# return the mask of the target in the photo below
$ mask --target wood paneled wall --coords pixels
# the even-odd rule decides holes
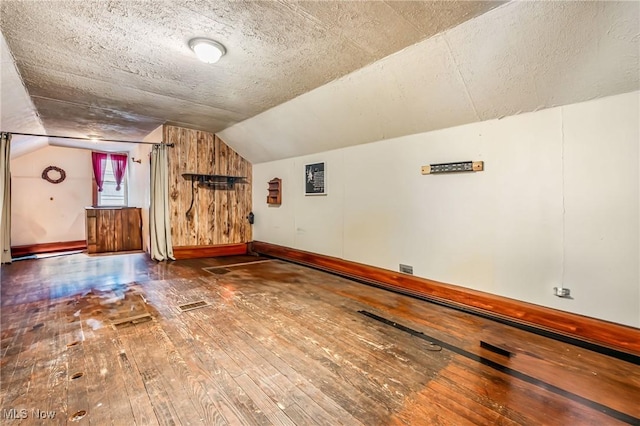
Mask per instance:
[[[174,247],[185,246],[207,246],[223,244],[244,243],[251,241],[251,227],[246,217],[251,210],[251,191],[252,167],[250,163],[225,144],[222,140],[212,133],[165,125],[163,129],[163,141],[176,144],[168,152],[169,174],[169,186],[172,241]],[[246,177],[246,183],[236,183],[232,189],[220,188],[212,188],[196,185],[194,192],[194,205],[188,218],[186,213],[190,206],[192,193],[190,180],[183,178],[182,173],[215,174]]]
[[[88,253],[97,253],[142,250],[142,235],[141,231],[142,227],[141,208],[86,208],[86,228],[87,238],[86,243]]]

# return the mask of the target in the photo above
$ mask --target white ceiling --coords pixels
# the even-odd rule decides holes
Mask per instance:
[[[637,90],[640,86],[640,2],[511,2],[426,40],[220,132],[220,136],[241,154],[255,163],[302,155],[485,120]]]
[[[0,34],[0,69],[1,73],[0,86],[0,128],[4,131],[37,134],[47,134],[42,121],[23,83],[11,53],[2,34]],[[36,137],[20,135],[13,135],[11,146],[11,159],[16,158],[49,145],[74,148],[113,152],[131,151],[135,148],[135,144],[112,143],[101,141],[87,141],[49,137]],[[160,141],[156,136],[149,141]]]
[[[166,123],[217,132],[408,46],[496,7],[501,2],[473,1],[398,2],[394,1],[217,1],[193,0],[149,1],[118,0],[104,1],[19,1],[3,0],[0,5],[0,26],[29,94],[48,133],[86,137],[93,134],[112,139],[140,139],[161,124]],[[188,40],[194,37],[211,37],[224,44],[229,52],[217,65],[207,65],[198,61],[188,47]]]
[[[18,131],[24,133],[43,134],[45,130],[32,102],[22,82],[4,38],[0,35],[0,130],[5,131]],[[12,158],[19,156],[46,146],[48,142],[46,138],[36,138],[20,136],[14,136],[11,149]]]
[[[41,2],[3,0],[0,5],[0,27],[11,52],[2,44],[2,130],[24,131],[42,125],[49,134],[84,136],[94,133],[109,138],[140,139],[164,122],[219,133],[226,142],[252,162],[257,163],[505,116],[639,89],[640,2],[632,2],[452,2],[355,1],[351,2],[229,1],[161,1]],[[186,44],[194,36],[208,36],[224,43],[229,53],[216,65],[198,63]]]

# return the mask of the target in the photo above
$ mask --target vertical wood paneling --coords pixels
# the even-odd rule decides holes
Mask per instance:
[[[95,253],[97,249],[96,245],[97,243],[97,219],[95,210],[91,209],[86,211],[87,240],[87,247],[88,253]]]
[[[171,234],[174,241],[181,238],[182,233],[180,228],[185,226],[185,213],[187,207],[183,209],[182,202],[184,196],[180,197],[180,186],[179,179],[182,179],[180,175],[180,152],[181,152],[180,128],[169,126],[163,126],[163,141],[170,141],[176,145],[174,149],[169,148],[167,155],[168,157],[168,170],[169,192],[169,211],[171,222]]]
[[[181,154],[181,173],[197,173],[199,160],[197,138],[198,132],[182,128],[181,133],[183,141],[183,148]],[[185,217],[187,220],[185,228],[184,240],[186,245],[198,245],[197,234],[199,215],[198,205],[194,204],[193,213],[190,218]],[[190,204],[191,192],[191,182],[181,177],[179,179],[182,191],[186,190],[189,194],[188,200]],[[201,190],[207,190],[196,186],[194,193],[195,202],[199,202]]]
[[[252,173],[251,164],[246,161],[238,154],[231,150],[228,153],[228,164],[240,175],[247,176],[247,184],[237,186],[231,191],[229,191],[229,213],[230,233],[233,235],[242,235],[246,241],[251,241],[251,228],[246,218],[251,209],[251,192],[246,190],[246,186],[251,187],[251,177]],[[234,217],[241,217],[246,220],[233,220]]]
[[[220,241],[225,240],[225,234],[228,221],[228,210],[227,206],[228,192],[227,190],[218,190],[215,201],[215,208],[216,212],[215,221],[215,235],[214,239]],[[215,147],[216,145],[214,168],[216,174],[228,174],[227,151],[227,147],[219,137],[215,136]]]
[[[234,220],[235,217],[239,217],[240,215],[238,207],[237,193],[237,189],[234,185],[234,188],[227,190],[228,214],[227,212],[228,227],[228,231],[230,235],[240,235],[240,223],[244,221],[240,220]],[[237,162],[237,155],[229,155],[230,164],[237,170],[239,169]]]
[[[212,245],[214,240],[213,235],[213,227],[209,219],[213,217],[214,211],[213,207],[214,203],[214,191],[208,188],[199,188],[197,202],[198,220],[196,224],[197,230],[197,245]],[[208,132],[197,132],[197,148],[198,156],[197,173],[204,174],[213,174],[214,170],[214,135]]]
[[[186,197],[181,195],[183,210],[184,213],[191,205],[191,199],[193,196],[193,206],[189,216],[185,216],[184,229],[182,240],[184,244],[193,245],[197,245],[197,240],[198,224],[200,220],[201,213],[199,209],[201,193],[201,188],[192,182],[188,181],[182,177],[178,177],[178,181],[181,185],[181,194],[186,194]],[[180,173],[198,173],[198,166],[201,161],[198,155],[198,146],[197,137],[199,132],[189,130],[181,127],[182,143],[180,154],[181,162]],[[184,186],[185,182],[188,185]]]
[[[189,194],[191,189],[191,183],[185,180],[181,176],[182,173],[188,172],[193,170],[189,165],[187,160],[188,152],[185,129],[179,129],[178,134],[178,138],[181,148],[177,153],[179,154],[178,158],[177,177],[176,183],[177,187],[178,198],[180,201],[181,214],[178,215],[179,223],[177,238],[180,240],[188,241],[188,228],[191,224],[193,220],[193,217],[189,218],[184,215],[189,207],[189,197],[184,197],[183,194]],[[195,211],[191,214],[196,215]]]
[[[248,221],[244,221],[242,230],[243,234],[247,241],[253,241],[252,228]],[[244,170],[248,177],[247,180],[247,184],[249,188],[252,188],[252,164],[248,162],[244,162],[243,165]],[[243,205],[248,206],[252,206],[252,197],[251,192],[252,191],[241,193],[241,201]],[[246,217],[251,211],[253,207],[249,207],[248,211],[242,212]]]
[[[169,168],[169,181],[171,226],[173,246],[204,246],[250,242],[251,232],[246,217],[251,210],[251,164],[226,145],[221,139],[211,133],[164,125],[164,140],[168,143],[174,143],[175,147],[168,150]],[[196,187],[194,206],[188,219],[185,215],[191,202],[191,182],[182,177],[182,173],[216,174],[246,177],[247,183],[237,184],[231,189],[221,188]]]
[[[87,218],[88,228],[91,232],[88,234],[87,245],[89,253],[114,252],[121,251],[138,250],[142,250],[141,221],[141,208],[117,208],[115,209],[88,209],[86,214]]]
[[[124,234],[125,229],[123,225],[123,220],[125,219],[125,215],[123,214],[123,210],[113,210],[113,218],[114,238],[114,245],[115,243],[114,251],[120,250],[124,247],[125,243]]]
[[[112,238],[106,238],[104,241],[104,252],[112,252],[116,250],[116,243],[115,228],[114,223],[116,219],[114,210],[103,210],[104,213],[103,218],[101,225],[101,235],[112,235]]]
[[[106,214],[97,214],[96,219],[96,236],[106,235],[109,231],[106,225],[107,225]],[[103,239],[96,237],[95,252],[108,252],[106,245],[105,239]]]
[[[128,251],[129,250],[138,250],[142,248],[142,235],[141,230],[142,226],[141,215],[141,210],[138,208],[132,209],[122,209],[124,227],[125,231],[123,233],[124,239],[124,243],[122,250]]]
[[[136,228],[135,217],[132,213],[133,209],[126,209],[122,211],[123,218],[123,229],[125,230],[123,233],[123,241],[122,250],[130,250],[134,239],[132,230]]]

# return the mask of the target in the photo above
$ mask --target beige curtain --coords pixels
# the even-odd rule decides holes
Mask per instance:
[[[168,170],[167,152],[168,146],[161,144],[153,147],[151,155],[151,183],[150,206],[150,224],[151,258],[160,261],[171,259],[174,260],[171,237],[171,231],[169,209]]]
[[[1,133],[0,136],[0,223],[0,259],[1,263],[9,263],[12,261],[11,254],[11,245],[10,241],[11,227],[11,212],[10,171],[10,149],[11,133]]]

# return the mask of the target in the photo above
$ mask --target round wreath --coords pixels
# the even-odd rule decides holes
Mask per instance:
[[[66,174],[64,170],[58,167],[54,166],[50,166],[46,168],[45,168],[43,172],[42,173],[42,178],[46,180],[51,183],[56,184],[60,183],[65,180],[66,176]],[[60,177],[56,179],[52,179],[49,175],[50,171],[54,171],[60,173]]]

